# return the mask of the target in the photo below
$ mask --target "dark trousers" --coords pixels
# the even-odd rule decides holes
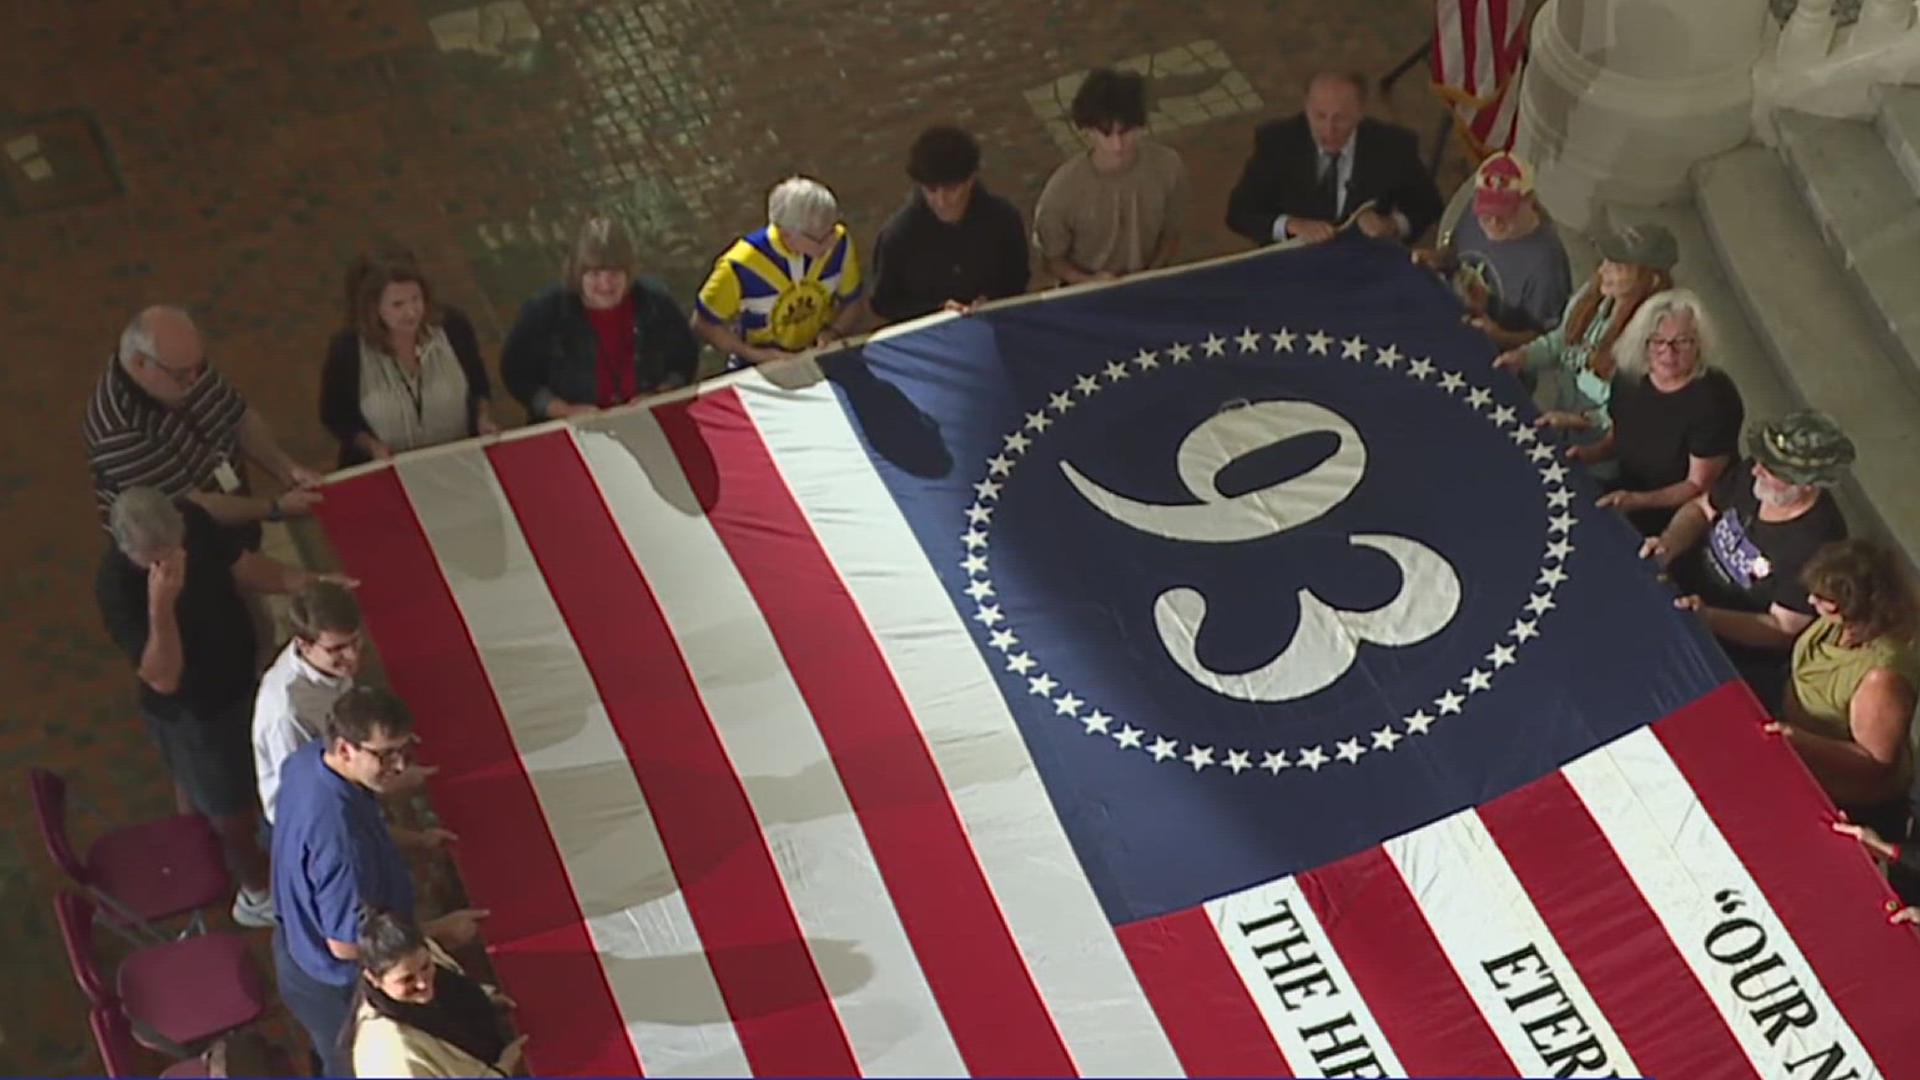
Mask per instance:
[[[351,1055],[342,1042],[341,1035],[349,1019],[354,988],[352,984],[343,987],[316,981],[296,964],[288,952],[282,928],[276,928],[271,938],[277,990],[283,1003],[306,1030],[321,1061],[323,1075],[330,1077],[354,1077]]]

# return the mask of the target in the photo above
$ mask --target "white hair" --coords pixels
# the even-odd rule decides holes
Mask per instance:
[[[135,314],[120,334],[117,356],[122,368],[129,368],[137,357],[159,359],[151,325],[152,317],[158,314],[172,314],[191,325],[191,317],[183,308],[173,305],[162,304],[148,307]]]
[[[133,487],[121,492],[111,505],[109,524],[115,544],[130,559],[140,560],[180,545],[184,536],[184,520],[179,510],[165,494],[152,487]]]
[[[769,223],[784,231],[796,231],[818,236],[830,230],[840,220],[837,200],[831,190],[816,180],[801,176],[794,176],[780,182],[769,193],[767,215]]]
[[[1699,297],[1691,289],[1675,288],[1655,294],[1642,303],[1613,345],[1612,351],[1616,372],[1635,378],[1644,378],[1648,368],[1648,345],[1661,321],[1670,316],[1685,315],[1691,320],[1694,335],[1699,342],[1693,378],[1697,378],[1707,370],[1709,358],[1715,355],[1718,340],[1716,328]]]

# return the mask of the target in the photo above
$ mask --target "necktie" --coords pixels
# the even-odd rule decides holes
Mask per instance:
[[[1331,222],[1337,222],[1339,213],[1339,173],[1340,153],[1322,151],[1320,155],[1318,183],[1316,187],[1316,201],[1321,219]]]

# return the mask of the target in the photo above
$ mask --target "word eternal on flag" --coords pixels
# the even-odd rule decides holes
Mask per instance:
[[[330,483],[322,512],[396,689],[413,704],[435,763],[434,803],[463,837],[459,863],[541,1075],[1054,1075],[1920,1077],[1920,1033],[1896,984],[1920,968],[1920,941],[1879,918],[1886,888],[1864,857],[1825,828],[1831,809],[1698,624],[1667,596],[1583,473],[1570,466],[1444,287],[1393,248],[1350,236],[906,328],[821,360],[810,376],[750,371],[668,401],[403,457]]]

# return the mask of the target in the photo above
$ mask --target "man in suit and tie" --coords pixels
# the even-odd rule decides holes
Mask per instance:
[[[1361,75],[1324,70],[1309,79],[1303,112],[1291,118],[1270,122],[1257,128],[1254,151],[1230,197],[1226,224],[1235,232],[1261,245],[1294,238],[1316,243],[1333,237],[1336,225],[1369,201],[1373,207],[1360,212],[1355,225],[1368,237],[1413,241],[1439,218],[1443,200],[1420,159],[1417,137],[1409,130],[1364,116],[1366,81]]]

